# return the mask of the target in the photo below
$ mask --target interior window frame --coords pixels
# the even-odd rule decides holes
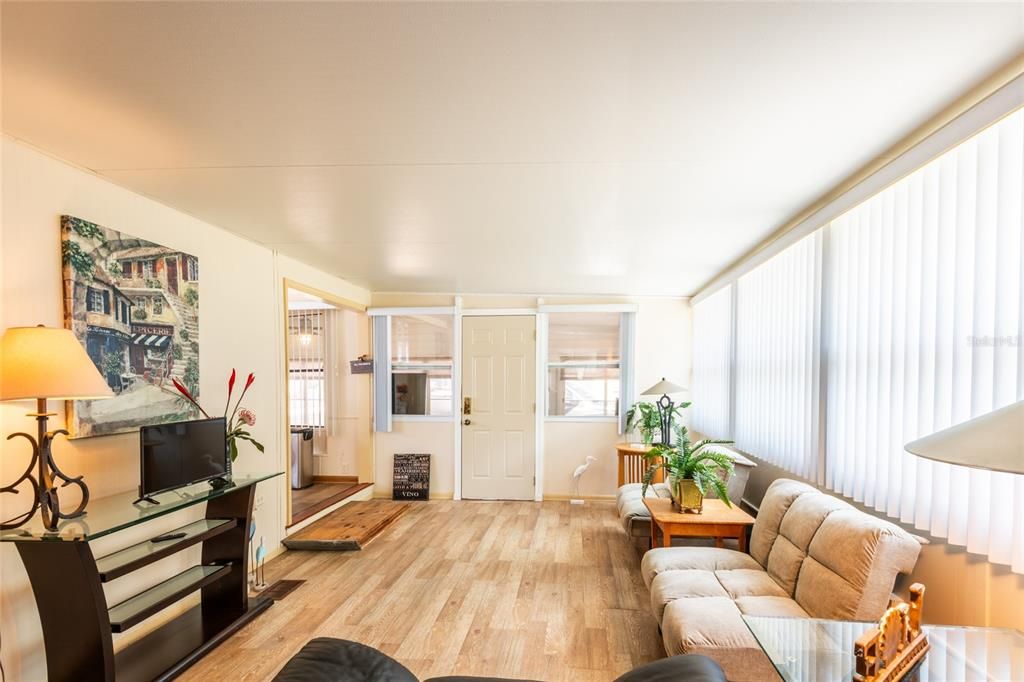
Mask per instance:
[[[388,314],[392,321],[396,318],[430,315],[442,318],[450,318],[452,322],[451,329],[451,338],[449,344],[449,353],[447,361],[434,359],[427,362],[395,361],[394,356],[394,334],[392,330],[390,372],[388,379],[388,387],[393,391],[395,374],[427,372],[434,370],[445,370],[453,383],[449,414],[401,414],[395,412],[393,392],[391,404],[391,421],[424,422],[451,422],[456,415],[458,397],[454,383],[455,371],[454,361],[455,341],[454,313],[440,312],[434,313],[403,314],[403,313]],[[429,393],[426,399],[429,408]]]
[[[551,361],[550,356],[550,335],[547,341],[548,346],[545,350],[546,361],[544,374],[545,388],[544,394],[545,398],[543,420],[550,422],[561,422],[584,423],[590,422],[615,423],[619,421],[619,415],[623,408],[621,402],[621,379],[622,367],[621,346],[617,348],[616,359],[580,359]],[[572,368],[596,369],[603,368],[613,368],[619,370],[620,391],[615,414],[609,415],[577,415],[551,414],[552,404],[551,369],[570,369]],[[620,335],[622,332],[622,317],[620,312],[609,313],[616,316]],[[568,312],[549,312],[549,326],[552,315],[571,315],[576,313]]]

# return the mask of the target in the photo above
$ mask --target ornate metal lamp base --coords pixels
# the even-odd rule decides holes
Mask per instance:
[[[89,498],[89,491],[81,476],[71,478],[64,474],[54,462],[51,450],[52,441],[59,434],[67,435],[67,431],[63,429],[47,431],[47,419],[55,413],[46,413],[46,400],[37,400],[37,412],[29,415],[36,418],[38,427],[38,437],[34,438],[29,434],[22,432],[12,434],[7,438],[23,437],[31,443],[33,452],[30,462],[24,473],[13,484],[0,488],[0,493],[19,494],[18,487],[25,481],[30,482],[36,496],[29,510],[0,524],[0,530],[4,530],[16,528],[28,522],[35,514],[37,510],[41,510],[43,522],[47,529],[55,531],[60,520],[74,518],[84,515]],[[60,487],[65,487],[73,484],[80,487],[83,499],[75,510],[69,513],[61,512],[57,489],[56,478],[63,481]]]
[[[660,427],[663,445],[667,446],[671,446],[671,439],[672,415],[674,404],[667,394],[661,397],[656,403],[659,411]]]

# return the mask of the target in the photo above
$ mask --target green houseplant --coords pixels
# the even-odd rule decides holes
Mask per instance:
[[[654,441],[656,435],[660,436],[660,417],[657,405],[653,403],[641,401],[632,405],[626,413],[626,431],[630,432],[636,430],[640,435],[644,445],[650,446]],[[681,410],[689,406],[690,402],[686,402],[673,406],[672,419],[678,423],[681,419]]]
[[[689,437],[687,427],[679,425],[674,428],[675,441],[673,445],[656,444],[644,456],[648,463],[643,479],[642,492],[644,496],[656,472],[660,469],[664,470],[672,492],[673,504],[679,511],[701,513],[703,506],[703,497],[709,491],[714,491],[727,506],[731,507],[726,483],[734,468],[733,460],[726,454],[706,449],[708,445],[733,443],[732,441],[706,439],[693,444]]]

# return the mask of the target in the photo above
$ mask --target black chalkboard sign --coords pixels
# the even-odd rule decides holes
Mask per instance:
[[[430,454],[395,454],[393,470],[393,500],[429,500],[430,464]]]

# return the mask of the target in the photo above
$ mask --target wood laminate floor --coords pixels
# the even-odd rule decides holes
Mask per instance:
[[[664,656],[655,620],[649,610],[649,597],[639,573],[640,554],[619,525],[613,502],[590,502],[581,507],[564,503],[433,501],[418,504],[363,551],[349,553],[289,551],[267,564],[267,580],[302,579],[308,581],[186,672],[183,680],[268,680],[309,639],[319,636],[340,637],[371,645],[398,659],[421,678],[450,674],[496,675],[539,680],[609,681],[622,672]]]

